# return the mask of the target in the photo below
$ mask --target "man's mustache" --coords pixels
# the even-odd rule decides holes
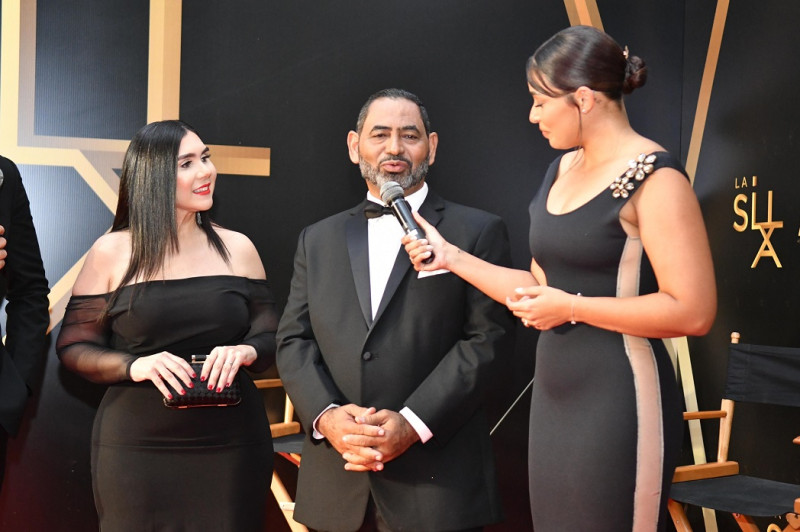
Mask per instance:
[[[413,166],[410,160],[398,155],[394,156],[388,156],[379,161],[379,165],[389,161],[399,161],[403,162],[409,166],[409,168]]]

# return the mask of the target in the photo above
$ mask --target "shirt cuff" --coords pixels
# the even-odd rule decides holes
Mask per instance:
[[[425,423],[408,407],[404,407],[399,413],[405,418],[414,429],[420,437],[420,441],[424,444],[434,436]]]
[[[326,437],[318,431],[318,424],[319,420],[324,413],[333,408],[341,406],[336,404],[332,403],[321,412],[315,419],[312,424],[312,437],[317,440],[322,440]]]

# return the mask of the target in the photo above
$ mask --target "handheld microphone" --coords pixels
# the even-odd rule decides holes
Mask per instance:
[[[413,216],[411,207],[405,199],[402,187],[397,183],[393,181],[387,181],[381,187],[380,191],[381,199],[389,206],[400,223],[405,233],[409,235],[413,235],[418,239],[425,238],[426,235],[416,222]],[[422,261],[425,264],[432,262],[434,258],[433,252],[431,256]]]

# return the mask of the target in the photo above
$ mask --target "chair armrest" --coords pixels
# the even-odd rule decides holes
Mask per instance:
[[[271,434],[273,439],[278,437],[300,433],[301,431],[300,423],[295,421],[288,422],[274,423],[270,424],[270,428]]]
[[[261,389],[278,388],[283,386],[281,379],[277,378],[264,378],[262,379],[254,379],[253,382],[257,389]]]
[[[711,478],[737,475],[739,472],[739,463],[732,461],[725,462],[715,462],[703,464],[680,466],[676,468],[673,478],[673,482],[681,482]]]
[[[683,413],[683,420],[710,419],[721,419],[727,417],[727,412],[723,410],[715,410],[713,411],[708,411],[686,412]]]

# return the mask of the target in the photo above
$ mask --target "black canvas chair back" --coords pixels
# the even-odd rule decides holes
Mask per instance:
[[[732,401],[800,407],[800,348],[779,347],[747,344],[731,344],[730,349],[724,397]]]
[[[717,460],[707,464],[681,466],[676,469],[670,494],[669,509],[677,532],[688,532],[692,530],[685,513],[684,504],[731,513],[741,529],[748,532],[759,531],[752,517],[772,517],[786,514],[788,525],[782,530],[789,531],[800,530],[800,517],[794,514],[796,501],[800,501],[800,485],[739,474],[739,463],[727,460],[735,403],[740,402],[800,407],[800,348],[779,347],[738,343],[738,333],[732,333],[725,390],[719,411],[685,412],[684,419],[693,420],[719,419],[720,431]],[[787,467],[798,467],[798,460]]]

